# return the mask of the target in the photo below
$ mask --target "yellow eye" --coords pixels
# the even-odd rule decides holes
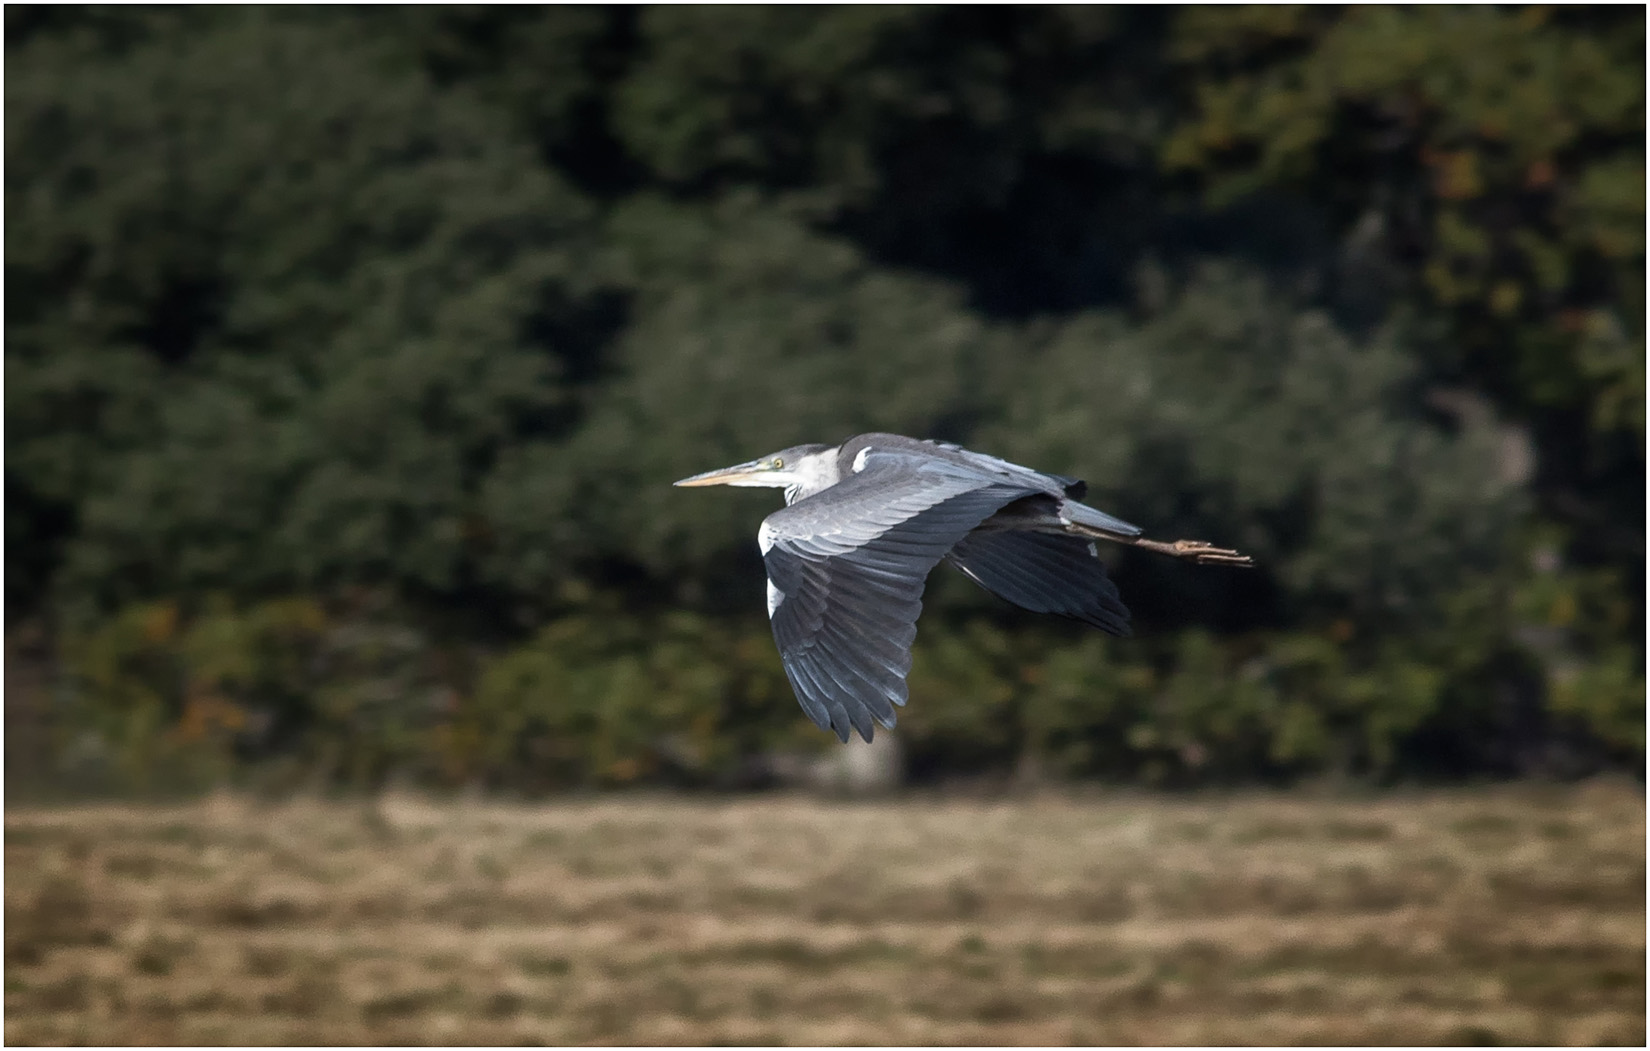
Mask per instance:
[[[785,465],[783,459],[776,457],[771,462],[771,467],[776,470],[783,469]]]

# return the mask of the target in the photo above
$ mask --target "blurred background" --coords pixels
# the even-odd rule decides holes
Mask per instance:
[[[1263,1030],[1264,1039],[1643,1040],[1643,797],[1477,797],[1460,784],[1642,774],[1645,754],[1645,37],[1643,8],[577,7],[93,8],[8,6],[5,13],[6,785],[10,801],[176,798],[228,787],[214,818],[99,819],[97,836],[43,810],[6,845],[41,882],[6,896],[31,941],[8,947],[8,1005],[105,1003],[94,967],[44,999],[14,1001],[13,961],[128,944],[140,975],[164,984],[178,937],[123,921],[93,878],[148,880],[179,843],[234,852],[257,800],[402,791],[567,802],[571,790],[749,789],[795,782],[837,748],[795,705],[767,631],[755,531],[776,493],[672,491],[671,480],[790,445],[878,429],[946,440],[1090,482],[1090,502],[1164,537],[1200,537],[1256,556],[1247,574],[1105,549],[1136,624],[1128,641],[1013,610],[943,569],[930,583],[893,776],[923,792],[965,786],[1352,790],[1447,783],[1467,815],[1437,821],[1499,857],[1526,832],[1623,893],[1625,964],[1599,949],[1563,989],[1627,996],[1629,1026]],[[874,1030],[885,1039],[1253,1039],[1251,1030],[1038,1029],[1030,1002],[1000,1004],[958,1030]],[[1307,812],[1244,842],[1391,847],[1422,826]],[[310,915],[243,873],[216,920],[244,934]],[[991,916],[1014,880],[975,872],[937,883],[936,923]],[[467,814],[391,816],[369,807],[364,818],[321,817],[387,844]],[[1545,873],[1537,891],[1481,902],[1488,916],[1567,901],[1536,853],[1504,873]],[[486,881],[511,866],[459,837],[427,861]],[[731,806],[776,821],[772,800],[712,795],[699,817],[711,842]],[[1218,813],[1164,817],[1137,800],[1163,837],[1227,828]],[[1195,956],[1123,999],[1144,1012],[1208,958]],[[780,961],[807,974],[866,959],[808,943]],[[552,1037],[599,1040],[631,1015],[611,1004]],[[315,960],[267,945],[250,974],[317,973]],[[1090,919],[1157,909],[1121,880]],[[281,992],[265,1014],[329,1003],[325,984]],[[140,827],[160,838],[96,861],[110,829]],[[1025,842],[948,840],[946,851],[1036,855]],[[580,972],[560,950],[521,967],[544,981]],[[1299,904],[1262,874],[1248,904]],[[709,1040],[717,1031],[665,1028],[628,1038]],[[946,954],[991,953],[947,926]],[[520,840],[555,858],[560,825]],[[65,1039],[101,1030],[13,1030],[10,1038]],[[810,851],[809,810],[789,843]]]
[[[1016,770],[1164,785],[1258,779],[1559,774],[1642,766],[1644,742],[1644,14],[1637,9],[443,8],[308,11],[18,8],[7,11],[6,325],[8,777],[58,775],[120,789],[258,775],[368,786],[387,778],[537,791],[572,785],[734,780],[762,750],[826,744],[792,701],[766,630],[754,530],[775,494],[673,492],[672,479],[790,445],[879,429],[944,439],[1090,481],[1095,503],[1163,535],[1205,537],[1255,554],[1259,572],[1201,571],[1135,552],[1108,551],[1139,635],[1123,643],[1010,609],[943,571],[932,583],[902,736],[918,779]]]

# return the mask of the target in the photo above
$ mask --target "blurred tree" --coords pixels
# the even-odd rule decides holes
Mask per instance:
[[[1644,563],[1644,12],[1641,8],[1367,7],[1188,8],[1178,20],[1172,49],[1196,103],[1163,146],[1167,165],[1197,175],[1216,204],[1272,187],[1308,195],[1332,215],[1345,245],[1341,281],[1350,287],[1374,282],[1449,320],[1448,335],[1430,344],[1424,368],[1437,381],[1475,386],[1538,431],[1538,490],[1544,510],[1577,528],[1573,551],[1584,559]]]
[[[1091,480],[1096,502],[1155,530],[1227,540],[1263,556],[1255,574],[1212,573],[1110,551],[1141,632],[1116,645],[1020,615],[942,572],[930,587],[904,730],[918,771],[1007,768],[1180,782],[1338,770],[1363,773],[1564,770],[1643,759],[1643,11],[1628,9],[751,7],[436,7],[394,8],[7,8],[7,615],[57,632],[64,718],[134,775],[191,756],[213,771],[236,757],[287,758],[362,784],[400,768],[443,783],[620,783],[670,772],[725,782],[745,755],[806,741],[766,638],[752,525],[775,505],[771,492],[701,497],[669,489],[670,479],[794,443],[878,428],[942,437]]]
[[[1166,120],[1159,41],[1166,28],[1161,11],[1097,7],[750,7],[650,7],[640,15],[638,58],[618,88],[613,114],[616,133],[655,178],[674,192],[704,197],[749,184],[793,195],[821,221],[859,241],[873,258],[961,278],[978,304],[1000,315],[1071,308],[1122,295],[1135,254],[1161,232],[1162,206],[1152,198],[1157,137]]]
[[[1279,586],[1262,605],[1254,574],[1187,574],[1165,560],[1129,552],[1123,569],[1142,612],[1201,621],[1215,615],[1232,627],[1349,617],[1387,631],[1427,611],[1471,574],[1497,568],[1522,504],[1517,462],[1505,463],[1507,436],[1485,413],[1470,416],[1453,436],[1427,420],[1414,390],[1415,364],[1392,329],[1359,346],[1320,311],[1300,309],[1256,280],[1215,267],[1135,326],[1115,313],[1084,314],[1048,328],[1034,350],[1005,368],[1001,388],[1011,390],[1003,422],[980,435],[992,450],[1009,458],[1093,478],[1092,498],[1166,534],[1215,537],[1252,552]],[[1228,609],[1210,605],[1223,592]]]
[[[635,59],[635,28],[639,7],[570,5],[421,5],[357,9],[354,13],[374,35],[401,49],[427,70],[436,84],[444,88],[462,85],[509,118],[520,132],[536,143],[542,156],[590,197],[613,200],[635,190],[644,174],[610,128],[615,84]]]
[[[7,553],[24,586],[40,588],[46,575],[26,569],[59,543],[66,597],[114,598],[212,586],[248,590],[381,579],[442,591],[463,583],[475,492],[504,441],[554,427],[564,406],[555,322],[584,291],[575,260],[589,248],[589,207],[463,93],[436,94],[417,71],[390,72],[385,50],[345,21],[321,24],[248,10],[233,17],[212,12],[179,27],[171,15],[155,16],[153,36],[113,54],[85,35],[39,36],[12,53],[7,91],[8,490],[20,496],[21,531],[38,541]]]

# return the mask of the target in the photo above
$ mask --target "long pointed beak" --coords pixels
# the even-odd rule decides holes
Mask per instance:
[[[754,478],[763,472],[756,460],[742,465],[709,471],[676,481],[672,485],[680,487],[691,487],[732,484]]]

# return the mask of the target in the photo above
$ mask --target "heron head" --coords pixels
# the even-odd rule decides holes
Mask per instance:
[[[709,471],[676,481],[674,485],[684,487],[723,485],[747,487],[772,487],[789,489],[812,482],[818,474],[822,462],[834,456],[834,447],[815,443],[795,446],[735,466]]]

